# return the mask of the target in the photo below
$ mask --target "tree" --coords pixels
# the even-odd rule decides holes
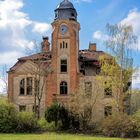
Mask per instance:
[[[3,85],[1,85],[5,93],[6,92],[7,94],[8,88],[8,83],[7,72],[6,74],[7,70],[7,66],[5,65],[3,65],[1,72],[0,80],[3,82]]]
[[[92,90],[92,82],[94,81],[89,82],[85,82],[85,81],[80,83],[79,86],[75,92],[70,94],[69,100],[68,104],[69,110],[76,119],[80,122],[80,128],[86,130],[88,126],[94,122],[94,118],[93,117],[95,112],[94,111],[94,110],[96,106],[99,102],[98,101],[102,98],[99,96],[103,96],[100,93],[101,89],[100,87],[100,83],[96,82],[97,81],[98,81],[95,77],[94,82],[94,93]]]
[[[31,72],[34,77],[35,81],[34,86],[33,92],[34,90],[34,111],[36,115],[36,116],[39,120],[40,116],[41,103],[43,94],[46,87],[46,84],[48,76],[52,71],[51,63],[48,57],[50,57],[49,55],[47,58],[48,52],[43,50],[43,48],[47,47],[49,48],[50,43],[48,41],[48,37],[44,38],[43,39],[43,43],[42,41],[41,46],[36,44],[34,49],[33,52],[34,53],[36,49],[36,51],[37,53],[30,56],[28,57],[30,57],[32,62],[34,63],[36,68],[31,70],[33,71]],[[41,52],[38,51],[41,50]],[[28,51],[29,53],[29,50]],[[30,52],[31,54],[31,51]]]
[[[115,100],[117,107],[120,112],[123,112],[124,110],[124,102],[126,98],[125,93],[128,93],[128,90],[131,84],[131,78],[133,69],[132,66],[133,60],[131,57],[131,50],[133,46],[134,48],[137,42],[137,37],[133,34],[133,30],[132,26],[120,25],[122,24],[116,25],[118,24],[114,25],[107,24],[107,28],[108,38],[106,42],[105,41],[106,46],[109,50],[112,56],[113,57],[105,57],[108,55],[103,56],[100,58],[101,66],[101,73],[99,74],[104,75],[105,79],[106,77],[107,82],[111,84],[114,91]]]

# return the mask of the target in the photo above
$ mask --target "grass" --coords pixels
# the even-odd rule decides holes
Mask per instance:
[[[66,134],[49,133],[43,133],[45,134],[0,134],[0,140],[124,140],[120,138],[107,138],[90,136],[82,135]]]

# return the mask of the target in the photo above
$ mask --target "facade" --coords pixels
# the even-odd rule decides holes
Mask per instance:
[[[44,77],[45,79],[45,84],[42,91],[41,111],[42,116],[47,106],[51,105],[55,100],[61,101],[62,103],[67,104],[69,101],[69,95],[75,92],[77,88],[81,85],[81,89],[85,90],[90,87],[91,89],[91,94],[95,95],[98,94],[98,101],[96,103],[94,111],[94,118],[102,119],[103,117],[108,115],[112,113],[115,109],[112,104],[113,97],[112,94],[112,88],[110,92],[108,92],[101,85],[99,88],[98,93],[95,90],[95,86],[98,82],[96,78],[100,70],[100,66],[99,57],[105,54],[103,51],[96,51],[96,43],[90,43],[88,49],[84,50],[79,50],[79,38],[80,24],[77,20],[77,14],[76,10],[71,2],[67,0],[64,0],[59,4],[55,10],[55,18],[52,24],[52,32],[51,45],[50,45],[48,37],[43,37],[42,46],[42,51],[39,53],[24,57],[18,59],[17,63],[12,67],[10,69],[8,73],[8,97],[10,102],[14,103],[19,111],[25,110],[30,111],[34,111],[34,103],[35,99],[34,95],[36,90],[36,75],[39,67],[39,65],[41,69],[48,69],[48,67],[51,67],[51,71],[46,74],[48,75],[42,75],[40,79],[42,84],[44,83]]]

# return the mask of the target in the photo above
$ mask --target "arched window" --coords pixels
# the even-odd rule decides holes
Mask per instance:
[[[28,77],[27,80],[27,95],[32,95],[32,77]]]
[[[20,82],[20,95],[24,95],[25,93],[25,79],[22,79]]]
[[[60,95],[66,95],[68,91],[67,82],[64,81],[60,83]]]

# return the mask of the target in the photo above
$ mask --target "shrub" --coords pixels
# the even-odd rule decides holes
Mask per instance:
[[[17,130],[19,132],[25,132],[23,133],[27,132],[26,133],[34,132],[38,130],[39,130],[39,126],[38,125],[37,120],[34,115],[33,113],[27,112],[19,112],[17,116],[17,125],[18,123]]]
[[[139,127],[136,120],[131,117],[133,116],[129,116],[125,114],[117,113],[119,114],[115,114],[104,119],[101,125],[101,130],[102,134],[106,136],[117,137],[135,137],[139,135],[138,129]]]
[[[15,132],[17,126],[16,119],[16,114],[17,114],[14,106],[13,105],[6,102],[5,103],[3,102],[1,103],[0,104],[0,132],[4,133],[8,133]]]
[[[47,109],[45,113],[45,119],[49,122],[55,122],[55,127],[57,128],[64,129],[64,130],[68,129],[73,126],[76,125],[74,126],[79,126],[79,124],[75,121],[74,117],[70,114],[66,108],[58,103],[55,103]],[[59,127],[58,125],[59,122]]]
[[[45,118],[42,118],[38,120],[38,124],[41,130],[44,131],[51,131],[55,130],[55,123],[53,122],[50,123],[45,120]]]

